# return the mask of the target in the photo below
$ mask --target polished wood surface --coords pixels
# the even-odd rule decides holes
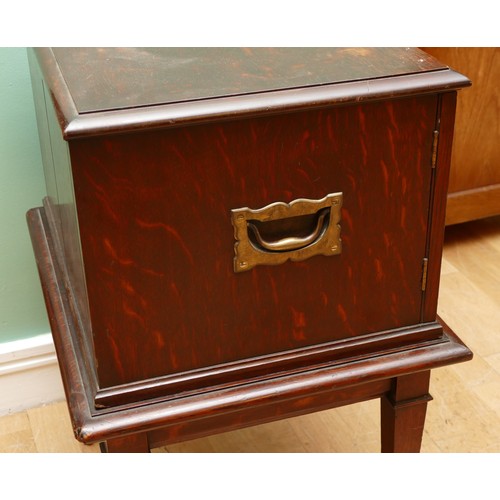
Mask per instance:
[[[385,398],[393,407],[384,406],[384,451],[418,451],[418,432],[408,445],[400,445],[425,414],[411,410],[392,388],[421,372],[470,359],[472,353],[436,316],[444,217],[456,89],[469,85],[469,80],[413,49],[350,51],[326,84],[323,80],[328,67],[311,58],[310,64],[322,67],[310,75],[310,85],[291,86],[287,75],[266,70],[257,92],[245,67],[253,52],[229,67],[239,78],[239,96],[224,87],[209,96],[199,86],[195,65],[188,70],[194,86],[182,89],[199,97],[168,97],[160,103],[140,85],[133,85],[142,72],[117,49],[108,51],[109,71],[97,76],[98,62],[89,69],[89,100],[82,104],[81,69],[57,60],[64,52],[43,49],[32,54],[33,76],[43,80],[34,93],[49,108],[39,122],[42,139],[51,142],[45,168],[51,191],[42,208],[30,210],[28,220],[76,437],[83,442],[107,441],[109,452],[137,450],[298,415],[375,398]],[[342,191],[342,254],[233,272],[234,232],[230,217],[232,208],[256,208],[301,198],[318,199]],[[132,103],[106,104],[113,86],[122,86]],[[266,50],[260,54],[257,75],[276,54]],[[145,87],[164,88],[165,80],[152,78]],[[297,50],[295,72],[303,71],[301,51]],[[86,49],[75,49],[73,59],[86,58]],[[329,58],[330,49],[319,49],[313,53]],[[275,220],[272,225],[279,236],[284,231]],[[233,51],[219,51],[233,61]],[[141,95],[126,90],[129,84]]]
[[[432,321],[437,313],[442,248],[444,237],[446,202],[446,196],[448,184],[453,135],[453,128],[457,97],[456,93],[447,93],[442,96],[439,103],[440,111],[437,120],[440,126],[435,128],[439,132],[437,147],[436,165],[432,170],[432,185],[431,207],[427,245],[428,264],[426,290],[423,298],[422,321]]]
[[[426,371],[403,376],[393,380],[391,390],[381,398],[381,452],[394,452],[403,453],[420,452],[426,414],[427,404],[432,398],[429,393],[430,371]]]
[[[145,133],[130,140],[129,136],[83,139],[70,144],[78,218],[96,357],[107,361],[98,365],[99,387],[103,388],[306,347],[420,323],[422,262],[426,254],[426,230],[431,183],[431,150],[437,102],[435,95],[415,98],[205,126]],[[343,192],[341,230],[343,251],[339,256],[317,256],[302,262],[260,267],[239,275],[233,272],[233,227],[229,219],[231,208],[263,206],[276,201],[289,202],[298,198],[318,199],[333,192]],[[435,315],[427,314],[427,321],[434,321]],[[365,314],[357,314],[362,303]],[[143,339],[138,349],[137,338]]]
[[[76,49],[66,48],[56,48],[52,49],[57,64],[60,68],[79,114],[102,111],[241,95],[328,84],[380,78],[389,74],[395,76],[447,69],[445,65],[423,52],[417,58],[414,49],[398,48],[292,48],[288,47],[270,48],[227,48],[223,50],[211,47],[197,48],[106,48],[89,47]],[[83,80],[81,74],[87,75]]]
[[[57,102],[57,113],[63,136],[67,141],[75,138],[135,131],[147,129],[174,127],[214,121],[232,120],[239,117],[259,116],[336,105],[455,90],[470,85],[470,81],[465,77],[445,67],[418,49],[390,49],[356,49],[343,55],[349,64],[316,65],[317,72],[331,71],[328,82],[294,86],[291,82],[304,63],[303,59],[296,60],[298,67],[295,71],[291,65],[287,84],[278,84],[275,90],[267,90],[270,80],[275,85],[286,76],[270,74],[265,62],[262,70],[267,75],[260,80],[260,90],[236,95],[229,93],[216,98],[190,99],[165,104],[150,102],[156,99],[138,97],[135,108],[124,102],[114,110],[104,102],[90,106],[95,112],[79,111],[76,104],[78,90],[83,82],[80,65],[69,65],[64,75],[52,49],[38,49],[31,56],[38,61],[48,90]],[[121,96],[123,64],[136,65],[128,59],[120,59],[118,49],[108,49],[109,60],[105,62],[107,80],[101,81],[91,68],[91,73],[107,99],[113,99],[115,95]],[[154,93],[163,95],[165,78],[161,78],[161,69],[156,68],[144,78]],[[191,81],[198,81],[197,65],[188,65],[189,77],[179,91],[187,87],[192,94]],[[243,89],[248,82],[246,73],[240,73],[237,82]],[[339,57],[342,50],[314,49],[324,54],[332,53]],[[129,86],[136,82],[139,75],[136,70],[131,72]],[[79,59],[78,53],[89,49],[73,49],[69,54],[74,59]],[[207,89],[202,86],[198,90],[202,96],[206,93]],[[395,55],[397,60],[385,57],[385,53]],[[68,81],[75,81],[75,88],[68,87]],[[274,64],[280,66],[280,62],[274,53]],[[308,75],[310,81],[315,81],[314,72]],[[273,56],[273,52],[267,52],[266,60]],[[234,72],[229,65],[224,71]],[[109,68],[116,68],[114,73],[109,73]],[[156,76],[160,79],[156,82],[151,76]]]
[[[284,372],[259,380],[246,379],[245,384],[232,387],[215,386],[208,392],[199,391],[192,394],[182,394],[138,404],[118,406],[108,409],[94,408],[87,370],[78,347],[78,324],[75,320],[71,298],[64,290],[61,271],[53,255],[49,228],[43,209],[33,209],[27,215],[34,248],[43,285],[52,329],[59,358],[64,360],[61,369],[70,409],[75,436],[84,443],[120,438],[124,435],[148,432],[152,429],[167,428],[174,434],[164,434],[165,442],[189,439],[193,431],[191,423],[205,420],[214,432],[232,428],[237,428],[335,406],[380,397],[385,390],[373,382],[388,382],[398,377],[468,360],[473,356],[468,348],[445,326],[442,336],[431,341],[421,340],[414,345],[389,346],[375,352],[317,366]]]
[[[500,77],[500,48],[492,47],[433,47],[424,50],[454,69],[467,75],[473,82],[472,88],[459,95],[454,139],[447,212],[447,224],[453,224],[484,217],[500,214],[500,170],[499,166],[500,148],[500,94],[498,90],[498,81]]]
[[[474,350],[475,356],[471,362],[441,368],[432,372],[430,391],[434,398],[428,405],[425,430],[423,434],[421,451],[425,453],[454,453],[483,452],[500,453],[500,337],[497,332],[500,321],[500,272],[498,265],[500,258],[500,218],[492,218],[447,228],[441,274],[441,288],[438,312]],[[154,449],[153,452],[190,453],[274,453],[337,452],[341,453],[376,452],[380,451],[379,418],[379,401],[371,400],[365,402],[210,436]],[[61,402],[0,418],[0,453],[36,453],[99,452],[99,445],[85,445],[74,440],[66,402]]]

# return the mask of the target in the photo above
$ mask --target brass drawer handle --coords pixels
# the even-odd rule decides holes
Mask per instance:
[[[274,241],[266,241],[261,235],[257,226],[253,222],[247,221],[248,228],[251,229],[260,247],[271,252],[279,252],[295,250],[303,248],[311,244],[321,236],[325,229],[325,219],[328,224],[329,209],[323,209],[317,218],[317,224],[312,233],[304,237],[298,237],[290,236]]]
[[[232,223],[234,227],[235,245],[234,272],[240,272],[249,270],[258,265],[275,265],[284,263],[288,260],[295,261],[303,260],[316,255],[335,255],[341,253],[340,224],[339,226],[342,201],[342,193],[332,193],[319,200],[301,199],[294,200],[290,203],[276,202],[257,210],[253,210],[246,207],[232,210]]]

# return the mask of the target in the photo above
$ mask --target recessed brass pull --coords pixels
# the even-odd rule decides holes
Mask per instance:
[[[341,253],[340,225],[339,225],[342,200],[342,193],[332,193],[319,200],[301,199],[294,200],[290,203],[276,202],[257,210],[253,210],[246,207],[232,210],[232,221],[236,241],[234,247],[235,254],[234,263],[234,272],[240,272],[249,270],[258,265],[275,265],[284,263],[288,260],[295,261],[303,260],[316,255],[335,255]]]
[[[260,247],[271,252],[281,252],[301,249],[311,244],[320,237],[325,228],[325,220],[328,222],[327,216],[329,215],[329,209],[323,209],[319,215],[316,226],[313,232],[307,236],[303,237],[297,237],[291,236],[280,239],[276,241],[265,241],[261,235],[256,225],[248,220],[248,228],[251,229]]]

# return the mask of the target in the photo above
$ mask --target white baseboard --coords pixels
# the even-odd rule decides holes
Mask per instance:
[[[51,333],[26,339],[0,344],[0,416],[21,411],[53,402],[64,400],[64,392]]]

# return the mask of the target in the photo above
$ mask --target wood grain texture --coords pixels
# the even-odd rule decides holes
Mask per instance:
[[[474,344],[475,356],[471,361],[432,371],[430,391],[434,398],[428,406],[421,452],[426,453],[500,453],[500,424],[498,402],[500,391],[500,344],[496,343],[499,320],[496,314],[500,297],[491,270],[496,268],[500,257],[500,219],[497,217],[447,228],[443,260],[439,312],[459,333],[468,344]],[[370,400],[365,402],[223,433],[153,449],[154,452],[187,453],[375,453],[380,451],[379,418],[379,400]],[[33,433],[27,412],[0,418],[0,453],[35,451]],[[64,425],[71,434],[69,419],[60,424],[55,416],[66,410],[66,403],[56,403],[39,409],[46,414],[35,432],[53,435],[53,451],[61,453],[74,451],[73,442],[62,438]]]
[[[391,390],[381,400],[381,446],[382,452],[403,453],[416,453],[420,451],[424,427],[427,405],[432,398],[428,393],[430,377],[430,371],[394,378]]]
[[[99,91],[85,103],[72,78],[73,66],[54,65],[53,52],[41,51],[49,127],[57,190],[57,207],[29,211],[28,219],[58,353],[75,436],[81,442],[108,441],[110,451],[129,451],[280,419],[393,394],[393,380],[470,359],[471,353],[452,332],[435,321],[447,168],[452,133],[454,89],[468,85],[467,79],[414,51],[402,51],[399,59],[391,49],[365,53],[358,49],[343,58],[350,77],[323,81],[324,61],[311,76],[308,85],[289,86],[289,77],[264,66],[249,72],[246,59],[230,66],[243,79],[211,94],[199,89],[199,75],[176,96],[165,93],[165,103],[127,91],[127,77],[141,95],[143,87],[134,84],[142,73],[131,62],[128,77],[122,61],[118,69],[86,74]],[[237,275],[233,270],[234,232],[230,219],[231,209],[245,207],[256,209],[277,201],[288,203],[299,198],[320,199],[332,192],[342,192],[342,253],[329,258],[322,256],[276,266],[261,266]],[[122,85],[130,103],[106,104],[110,87]],[[443,127],[436,170],[432,168],[433,142],[437,122]],[[406,426],[391,426],[395,444],[415,421],[413,413]],[[60,245],[51,233],[51,213],[60,224]],[[145,86],[168,88],[167,79],[153,79]],[[71,284],[83,267],[85,288]],[[424,285],[423,262],[429,260],[426,289]],[[372,76],[356,73],[359,62]],[[95,360],[82,339],[93,343]],[[254,54],[244,54],[255,67]],[[194,91],[197,99],[181,93]],[[83,310],[88,298],[89,316]],[[306,68],[300,62],[294,72]],[[123,95],[113,91],[119,102]]]
[[[62,290],[60,272],[57,268],[57,261],[50,258],[50,242],[47,238],[47,224],[43,217],[43,213],[40,209],[29,212],[30,229],[41,275],[58,356],[66,361],[61,364],[61,372],[67,396],[75,436],[83,442],[96,442],[169,426],[182,426],[200,419],[221,420],[226,427],[228,415],[233,415],[238,426],[251,425],[259,421],[283,418],[298,403],[301,413],[312,411],[319,404],[322,408],[325,401],[317,403],[311,397],[326,395],[331,398],[328,403],[331,407],[349,397],[349,402],[380,396],[379,389],[369,394],[373,389],[371,383],[418,371],[426,370],[470,359],[471,353],[450,331],[446,331],[445,336],[442,340],[422,344],[418,347],[360,359],[346,364],[292,374],[287,376],[275,376],[273,379],[186,397],[179,397],[170,401],[152,401],[146,406],[113,408],[111,412],[92,408],[93,395],[88,393],[90,387],[86,379],[88,375],[75,339],[77,325],[72,318],[73,313],[66,293]],[[189,434],[182,437],[188,439]]]
[[[472,88],[459,94],[449,190],[450,194],[447,212],[447,224],[454,224],[488,216],[500,214],[500,170],[497,165],[500,154],[500,97],[497,83],[500,77],[500,49],[493,47],[438,47],[424,50],[453,68],[468,76],[473,82]]]
[[[184,441],[188,435],[190,440],[247,427],[252,422],[273,422],[280,419],[283,414],[289,418],[310,413],[310,409],[314,407],[318,411],[361,402],[382,397],[386,393],[390,391],[391,383],[390,379],[386,379],[362,385],[355,392],[351,388],[327,391],[301,398],[269,404],[266,408],[265,414],[259,406],[218,416],[192,420],[184,423],[171,425],[166,427],[148,432],[149,442],[152,448]]]
[[[147,436],[146,434],[136,434],[110,440],[103,444],[104,451],[110,453],[148,453],[150,449]]]
[[[100,388],[338,340],[420,323],[421,298],[421,266],[425,251],[430,188],[430,158],[437,96],[425,97],[307,112],[200,127],[137,134],[76,141],[70,144],[78,214],[96,357],[107,361],[98,366]],[[261,267],[236,275],[233,270],[234,240],[230,216],[231,208],[264,206],[276,201],[289,202],[298,198],[318,199],[340,190],[344,197],[341,221],[343,248],[341,256],[315,257],[303,262]],[[357,314],[361,303],[365,314]]]
[[[175,398],[176,394],[181,393],[185,396],[231,386],[242,381],[253,382],[269,378],[269,374],[275,372],[286,374],[300,371],[306,368],[320,368],[327,365],[342,364],[348,359],[354,359],[377,352],[381,353],[405,348],[441,338],[442,328],[439,323],[433,322],[414,327],[388,331],[325,344],[319,346],[283,352],[273,355],[255,357],[237,362],[213,366],[191,372],[162,376],[133,383],[98,390],[95,397],[95,407],[103,408],[132,403],[142,400],[163,397]]]
[[[77,317],[77,306],[69,301],[66,287],[64,274],[55,256],[56,247],[44,209],[32,209],[27,214],[27,220],[43,291],[44,298],[58,359],[67,361],[59,363],[67,402],[70,409],[71,421],[75,428],[75,415],[90,415],[90,402],[94,399],[95,392],[95,373],[93,365],[88,363],[82,350],[80,340],[82,336],[81,325]],[[58,335],[61,325],[70,334]]]
[[[98,444],[90,445],[84,445],[75,440],[71,427],[70,420],[66,405],[56,405],[50,415],[45,412],[43,407],[34,408],[27,411],[27,413],[32,431],[37,453],[52,453],[57,452],[60,446],[64,446],[69,453],[99,453],[99,448]]]
[[[75,341],[77,324],[72,320],[73,312],[68,295],[64,292],[56,260],[50,258],[51,248],[42,209],[29,212],[30,229],[46,298],[58,356],[65,361],[61,365],[61,372],[66,392],[75,437],[82,442],[93,442],[119,438],[129,434],[143,433],[164,427],[177,428],[174,434],[175,438],[189,439],[189,432],[195,432],[190,424],[204,418],[211,422],[212,429],[233,428],[283,418],[288,414],[300,414],[341,404],[345,404],[380,396],[381,389],[378,383],[403,375],[470,359],[471,353],[450,330],[445,329],[445,336],[441,340],[422,343],[418,346],[371,357],[363,357],[338,366],[326,366],[320,369],[275,376],[272,379],[185,397],[181,396],[171,400],[150,401],[148,405],[116,407],[106,411],[93,408],[85,366]],[[187,433],[178,433],[187,425]]]
[[[0,420],[0,453],[32,453],[37,451],[36,448],[33,435],[28,416],[26,412],[25,412],[4,416]]]
[[[312,47],[246,48],[183,47],[165,48],[106,48],[88,47],[84,48],[56,48],[52,49],[57,64],[65,76],[66,84],[80,114],[117,109],[131,108],[256,93],[261,93],[292,88],[309,87],[358,80],[370,80],[391,75],[396,76],[448,69],[444,65],[427,54],[411,48],[316,48]],[[85,80],[79,77],[85,73]]]
[[[428,258],[427,281],[426,292],[423,297],[422,321],[428,321],[436,316],[440,277],[440,270],[444,237],[446,204],[446,196],[448,185],[452,145],[457,92],[449,92],[441,95],[436,120],[436,128],[439,132],[439,138],[437,147],[436,166],[432,170],[432,185],[433,183],[429,223],[428,239],[427,243],[428,247],[426,254]]]
[[[36,55],[41,64],[45,80],[54,97],[63,136],[67,139],[158,128],[271,114],[349,103],[444,91],[471,85],[468,79],[445,67],[417,49],[324,49],[310,49],[314,55],[308,63],[298,58],[294,63],[281,61],[275,49],[263,49],[259,54],[268,54],[262,58],[241,54],[251,66],[251,72],[238,72],[239,60],[229,57],[221,72],[211,72],[209,77],[201,78],[199,72],[206,71],[206,62],[201,68],[192,57],[184,69],[175,66],[180,60],[174,58],[168,77],[161,74],[169,63],[155,64],[155,57],[148,58],[145,50],[141,61],[131,61],[130,55],[120,58],[128,49],[110,49],[94,55],[93,62],[103,64],[102,72],[90,67],[87,76],[96,81],[94,86],[101,92],[87,108],[97,112],[78,112],[74,101],[92,91],[81,89],[81,64],[71,64],[89,49],[77,49],[67,54],[69,65],[64,77],[52,49],[36,49]],[[221,90],[214,87],[210,90],[210,81],[222,77],[229,72],[240,94],[231,94],[235,89],[219,97]],[[165,100],[166,87],[175,83],[177,70],[186,80],[169,90],[174,94],[188,92],[179,102],[158,103]],[[224,51],[230,53],[231,49],[217,49],[215,59],[225,58]],[[273,73],[272,67],[287,66],[286,72]],[[129,90],[136,107],[131,107],[124,89]],[[330,58],[335,64],[318,64],[318,60]],[[202,99],[192,99],[195,94],[213,97]],[[143,70],[148,74],[148,78],[138,78]],[[117,98],[122,101],[111,105],[108,101]],[[221,88],[226,88],[227,82],[222,78]],[[67,81],[72,81],[75,87],[68,88]],[[304,72],[304,65],[315,71]],[[315,73],[323,75],[318,81]],[[129,65],[129,76],[124,65]],[[143,90],[137,94],[137,89],[144,86]],[[339,61],[340,54],[345,61]],[[308,83],[304,85],[304,75]]]
[[[494,216],[500,214],[500,184],[494,184],[488,186],[450,193],[448,196],[446,218],[446,224],[449,225],[466,222],[472,220]]]
[[[500,322],[500,311],[498,307],[500,300],[500,279],[497,254],[500,249],[500,230],[499,217],[493,218],[448,228],[447,233],[446,260],[453,266],[452,271],[442,276],[442,283],[449,293],[440,296],[439,307],[449,319],[450,325],[454,328],[460,327],[460,322],[464,323],[462,329],[470,339],[471,348],[481,356],[486,357],[500,352],[500,337],[498,333],[498,326]],[[462,312],[459,319],[453,317],[452,311],[456,310],[460,303],[467,303],[467,307]],[[488,310],[488,315],[480,314],[482,310]],[[475,317],[476,325],[471,324]]]

